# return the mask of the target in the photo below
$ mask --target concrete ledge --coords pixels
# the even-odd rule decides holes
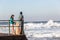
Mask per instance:
[[[1,32],[0,36],[0,40],[27,40],[27,39],[25,35],[18,35],[20,36],[16,35],[14,35],[2,34]]]

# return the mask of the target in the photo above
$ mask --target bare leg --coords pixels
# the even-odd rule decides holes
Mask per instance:
[[[14,25],[13,23],[12,26],[12,33],[15,34]]]

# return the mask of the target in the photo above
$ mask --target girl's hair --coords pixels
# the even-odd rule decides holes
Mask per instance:
[[[12,16],[13,16],[15,15],[11,15],[11,16],[12,19],[13,17]]]

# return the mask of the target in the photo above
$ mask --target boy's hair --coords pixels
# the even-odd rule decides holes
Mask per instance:
[[[19,13],[22,14],[22,12]]]

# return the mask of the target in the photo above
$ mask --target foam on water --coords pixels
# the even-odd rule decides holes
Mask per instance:
[[[24,29],[26,30],[25,33],[27,36],[28,37],[39,37],[37,38],[42,37],[60,37],[60,23],[56,22],[52,21],[54,20],[50,20],[46,23],[30,23],[24,24]]]
[[[44,24],[45,23],[29,23],[25,24],[25,29],[30,29],[41,28],[47,28],[56,27],[60,27],[60,23],[54,22],[52,21],[54,20],[49,20],[48,22]]]

